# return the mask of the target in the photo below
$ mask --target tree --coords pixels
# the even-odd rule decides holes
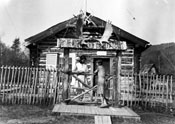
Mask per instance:
[[[28,66],[29,64],[29,58],[25,53],[25,51],[22,51],[20,47],[20,40],[21,39],[17,38],[13,41],[13,43],[11,47],[5,46],[7,45],[0,40],[0,66],[4,65],[4,66],[8,65],[9,66]]]
[[[13,51],[17,54],[20,52],[20,39],[19,38],[15,38],[15,41],[14,39],[13,43],[11,47]]]
[[[10,48],[9,48],[4,44],[6,43],[3,43],[0,39],[0,67],[2,65],[6,65],[6,64],[8,60],[7,61],[8,57],[7,59],[8,56],[8,53],[10,53]]]
[[[11,47],[12,51],[10,59],[11,59],[12,65],[17,66],[28,66],[29,57],[26,55],[24,51],[21,51],[20,45],[21,47],[20,40],[19,38],[15,38],[15,41],[14,39],[13,43]]]

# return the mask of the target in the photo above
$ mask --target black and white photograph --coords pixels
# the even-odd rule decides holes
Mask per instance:
[[[175,124],[175,0],[0,0],[0,124]]]

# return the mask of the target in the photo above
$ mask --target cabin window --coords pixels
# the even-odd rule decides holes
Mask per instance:
[[[46,54],[46,69],[56,69],[58,66],[58,62],[59,54],[55,53],[50,53]]]

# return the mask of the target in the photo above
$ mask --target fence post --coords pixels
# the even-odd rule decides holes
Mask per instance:
[[[32,68],[28,68],[28,72],[27,83],[27,91],[26,89],[27,97],[27,104],[30,104],[30,90],[32,79]]]
[[[148,102],[148,98],[149,86],[149,78],[147,73],[146,75],[146,97],[145,104],[145,108],[147,108]]]
[[[168,111],[168,106],[169,98],[168,100],[169,94],[169,75],[167,76],[166,87],[166,111]]]
[[[171,74],[170,83],[170,102],[173,103],[173,98],[172,100],[173,96],[173,86],[172,79],[173,81],[172,76]]]
[[[3,85],[2,84],[3,71],[3,66],[0,67],[0,73],[1,71],[0,75],[1,73],[0,78],[0,95],[2,93],[1,89]],[[1,98],[0,101],[2,100]]]
[[[164,96],[165,94],[165,75],[163,75],[163,84],[162,97],[162,101],[163,105],[162,103],[163,107],[165,102]]]
[[[22,86],[21,93],[22,93],[21,104],[23,104],[25,100],[25,93],[24,93],[26,86],[25,87],[26,83],[27,79],[26,81],[27,74],[28,72],[26,67],[22,69],[24,69],[24,78],[22,79],[25,79],[20,82],[22,82]],[[23,99],[24,97],[24,101]]]
[[[23,85],[23,81],[24,71],[24,67],[21,67],[21,75],[19,76],[21,76],[20,80],[21,78],[19,85],[19,91],[18,95],[19,93],[18,104],[21,104],[23,99],[22,100],[23,96],[22,98],[23,93],[22,95],[22,90],[23,86],[21,85]]]
[[[34,83],[34,87],[33,91],[34,89],[33,96],[33,104],[37,103],[36,102],[36,90],[38,77],[38,68],[35,68],[35,74]]]
[[[140,88],[139,95],[139,104],[141,103],[141,99],[142,95],[141,97],[142,93],[142,85],[141,78],[141,74],[139,74],[139,90]]]
[[[55,74],[55,83],[54,81],[55,85],[54,84],[55,88],[54,86],[54,93],[55,91],[54,96],[53,104],[56,104],[57,92],[58,83],[57,76],[58,71],[57,73],[58,69],[54,70],[56,71]]]
[[[5,88],[4,79],[4,69],[5,71],[4,66],[2,66],[1,69],[2,69],[1,78],[2,90],[3,88],[2,95],[3,95],[2,99],[2,103],[4,103],[4,92]]]

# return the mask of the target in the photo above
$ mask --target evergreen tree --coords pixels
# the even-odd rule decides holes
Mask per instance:
[[[28,66],[29,64],[29,58],[25,53],[25,52],[21,50],[20,45],[20,40],[21,39],[17,38],[13,41],[13,43],[11,47],[5,46],[7,45],[0,40],[0,66],[4,65],[4,66],[8,65],[9,66]]]
[[[15,38],[15,41],[14,39],[13,43],[11,47],[13,51],[17,54],[20,52],[20,39],[19,38]]]

